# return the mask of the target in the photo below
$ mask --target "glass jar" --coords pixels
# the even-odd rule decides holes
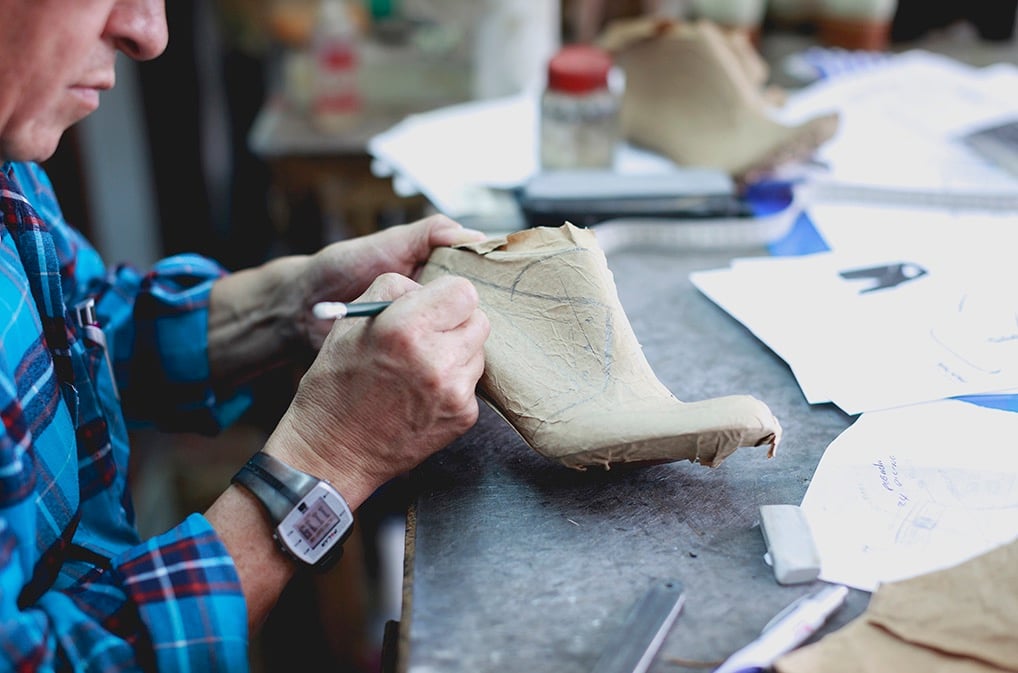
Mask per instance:
[[[565,45],[549,60],[547,86],[541,98],[540,131],[540,156],[542,169],[609,168],[613,166],[619,135],[619,100],[608,84],[613,60],[608,52],[595,46],[586,44]]]

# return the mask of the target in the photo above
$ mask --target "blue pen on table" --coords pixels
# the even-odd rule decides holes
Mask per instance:
[[[313,307],[313,313],[316,318],[324,320],[334,320],[346,317],[364,317],[375,316],[391,304],[391,301],[379,301],[377,302],[356,302],[352,303],[336,302],[318,302]]]
[[[824,624],[830,616],[844,604],[849,591],[847,587],[839,585],[828,585],[797,600],[779,613],[766,625],[758,638],[729,657],[714,673],[760,673],[768,670],[780,656],[791,651],[804,642]]]

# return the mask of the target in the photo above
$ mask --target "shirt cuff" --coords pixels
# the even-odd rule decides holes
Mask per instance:
[[[203,670],[246,671],[248,667],[247,609],[238,574],[232,558],[207,519],[199,514],[192,514],[181,524],[114,559],[114,569],[124,577],[124,588],[130,600],[136,604],[141,619],[147,628],[159,670]]]

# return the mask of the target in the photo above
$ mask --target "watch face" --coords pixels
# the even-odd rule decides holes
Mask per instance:
[[[327,483],[319,482],[283,520],[277,527],[276,532],[277,536],[289,552],[303,562],[314,565],[336,547],[340,546],[352,527],[353,516],[342,497]]]
[[[330,508],[323,499],[317,499],[308,504],[302,502],[297,511],[303,510],[303,515],[295,524],[298,533],[310,547],[315,547],[340,521],[339,515]]]

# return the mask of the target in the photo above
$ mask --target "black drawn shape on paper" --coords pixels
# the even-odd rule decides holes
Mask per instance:
[[[862,294],[896,287],[903,283],[917,279],[927,274],[926,269],[914,263],[908,262],[900,262],[841,271],[839,275],[844,279],[853,281],[860,280],[868,280],[869,284],[858,292]]]

